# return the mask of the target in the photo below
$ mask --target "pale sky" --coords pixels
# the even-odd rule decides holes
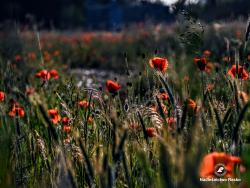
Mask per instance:
[[[178,1],[179,0],[161,0],[163,3],[169,5],[174,3]],[[187,0],[187,2],[196,2],[199,0]],[[150,0],[153,1],[158,1],[156,0]]]
[[[160,0],[166,4],[171,4],[176,2],[178,0]]]

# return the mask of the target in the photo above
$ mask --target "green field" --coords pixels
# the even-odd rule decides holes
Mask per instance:
[[[239,187],[246,188],[250,186],[250,126],[249,93],[250,47],[249,43],[250,27],[247,22],[216,23],[204,25],[192,19],[186,19],[182,24],[164,25],[151,25],[143,27],[133,27],[120,32],[89,32],[21,30],[17,28],[0,32],[0,187],[170,187],[186,188]],[[222,177],[228,182],[202,182],[200,178],[218,178],[214,172],[217,164],[225,165],[226,172]],[[94,70],[92,75],[80,76],[89,69]],[[229,181],[228,177],[241,179],[238,181]],[[106,76],[100,76],[102,70]],[[76,70],[82,70],[76,75]],[[87,83],[91,78],[91,84]]]

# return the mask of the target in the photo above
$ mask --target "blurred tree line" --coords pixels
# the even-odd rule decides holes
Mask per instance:
[[[17,21],[15,22],[22,23],[37,22],[42,23],[43,27],[47,27],[54,26],[62,28],[67,28],[81,25],[84,21],[84,0],[25,0],[1,0],[0,11],[0,22],[8,20]]]
[[[200,19],[209,22],[217,20],[229,20],[236,19],[240,17],[245,18],[247,18],[250,12],[250,0],[200,0],[198,4],[188,5],[189,10],[196,16]]]
[[[87,23],[86,9],[89,5],[94,3],[99,4],[104,6],[111,3],[115,1],[115,0],[41,0],[1,0],[0,11],[0,22],[8,20],[13,20],[19,23],[27,23],[31,22],[40,23],[44,27],[49,27],[54,26],[58,28],[69,28],[80,27],[84,26],[84,23]],[[184,3],[188,0],[180,0],[175,4],[175,8],[173,14],[178,14],[178,11],[186,8],[191,11],[193,15],[203,20],[208,21],[220,20],[229,19],[233,19],[237,18],[241,16],[246,18],[250,12],[250,0],[201,0],[196,4],[187,5]],[[137,2],[142,1],[146,2],[148,0],[116,0],[116,1],[121,7],[133,3]],[[160,17],[158,21],[162,20]]]

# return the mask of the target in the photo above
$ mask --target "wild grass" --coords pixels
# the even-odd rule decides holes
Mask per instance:
[[[187,39],[189,43],[182,43],[179,39],[182,35],[175,36],[171,43],[167,43],[169,38],[165,36],[161,39],[149,38],[139,38],[124,48],[126,41],[109,34],[108,38],[113,36],[113,46],[107,41],[101,42],[100,38],[94,39],[90,43],[78,40],[70,44],[57,40],[46,40],[39,37],[39,43],[35,40],[36,46],[29,40],[18,38],[21,44],[19,50],[16,43],[12,45],[8,42],[2,50],[0,57],[0,89],[6,93],[5,101],[0,102],[0,187],[170,187],[200,187],[230,187],[249,186],[250,175],[249,170],[250,165],[249,158],[250,145],[249,102],[239,96],[239,91],[250,92],[249,79],[245,81],[226,75],[232,64],[242,64],[249,73],[249,46],[248,42],[249,25],[245,37],[241,38],[229,33],[225,42],[219,32],[210,35],[202,34],[198,38],[203,41],[203,45],[198,48],[188,49],[193,40]],[[108,50],[110,54],[109,61],[113,58],[112,53],[116,55],[115,61],[120,61],[111,68],[122,66],[119,71],[128,73],[123,76],[128,83],[121,83],[122,89],[115,93],[109,93],[103,84],[98,88],[87,88],[83,86],[78,87],[76,79],[65,66],[69,63],[81,62],[83,64],[96,61]],[[235,172],[236,177],[241,178],[242,182],[215,183],[204,183],[199,181],[199,169],[203,156],[213,151],[223,152],[241,157],[246,168],[244,173],[237,168]],[[205,47],[212,52],[209,61],[213,66],[211,72],[207,73],[200,71],[193,62],[194,55],[201,55]],[[149,59],[154,56],[161,56],[167,58],[169,62],[169,67],[165,74],[151,68],[148,63]],[[69,132],[64,132],[62,120],[54,125],[48,113],[47,109],[58,109],[60,117],[69,117],[69,124],[71,128]],[[59,79],[42,80],[33,76],[42,69],[57,69],[59,73]],[[17,101],[24,109],[26,115],[22,118],[17,116],[13,118],[8,115],[10,108],[11,101]],[[147,128],[155,128],[155,133],[152,138],[147,132]],[[160,96],[161,91],[169,95],[169,100],[165,101]],[[88,104],[85,108],[78,105],[80,100],[85,100]],[[30,52],[34,52],[37,56],[33,60],[26,56]],[[190,108],[189,99],[193,99],[196,105],[195,109]],[[33,94],[27,94],[27,88],[34,88]],[[118,58],[117,53],[122,50],[127,52]],[[154,54],[155,49],[147,46],[151,43],[158,48]],[[21,54],[22,59],[17,61],[14,56]],[[54,50],[59,50],[61,55],[53,55]],[[45,50],[49,52],[50,58],[46,60]],[[223,61],[224,56],[230,57],[230,61]],[[106,78],[116,80],[119,84],[120,78]],[[213,45],[217,42],[221,43],[221,47]],[[91,55],[83,55],[90,49]],[[209,84],[215,85],[212,89],[208,89]],[[174,122],[170,123],[168,118],[174,118]],[[134,54],[133,50],[137,50],[139,55]],[[211,39],[211,45],[206,44]],[[97,54],[92,54],[95,49]],[[190,35],[196,36],[194,32]]]

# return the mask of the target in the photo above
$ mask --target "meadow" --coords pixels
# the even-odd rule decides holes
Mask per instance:
[[[188,188],[237,187],[246,188],[250,186],[250,122],[249,99],[250,85],[249,80],[250,46],[248,41],[250,33],[250,26],[247,22],[217,23],[204,25],[191,18],[186,18],[181,24],[148,26],[140,25],[118,32],[81,32],[39,31],[19,27],[0,32],[0,180],[0,187],[151,187]],[[231,182],[202,182],[199,178],[216,178],[215,170],[217,163],[225,166],[225,173],[222,177],[237,178],[241,181]],[[91,84],[87,85],[88,76],[83,78],[73,70],[94,69],[96,75],[91,76]],[[102,71],[111,71],[116,74],[107,74],[103,77],[98,76]]]

